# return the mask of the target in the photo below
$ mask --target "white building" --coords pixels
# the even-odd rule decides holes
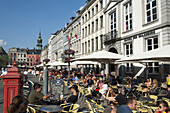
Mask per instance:
[[[103,11],[105,6],[106,6],[107,0],[88,0],[86,4],[82,10],[81,11],[81,38],[82,36],[81,43],[81,50],[82,56],[91,54],[92,53],[103,49],[104,47],[103,40],[105,32],[105,23],[104,25],[105,20],[105,16]]]
[[[104,11],[106,18],[105,24],[106,28],[106,33],[104,42],[106,47],[106,50],[116,53],[121,54],[128,56],[139,54],[142,52],[149,51],[170,44],[170,18],[170,9],[168,5],[170,1],[162,0],[113,0],[115,1],[110,0],[110,1]],[[161,71],[160,67],[161,63],[155,62],[157,63],[148,63],[148,71],[149,77],[157,78],[160,77],[155,75],[161,75]],[[135,75],[138,71],[141,65],[137,64],[132,64],[126,63],[125,66],[124,74],[133,75]],[[170,68],[166,68],[168,69],[164,70],[164,74],[170,72]],[[145,77],[146,72],[142,73]]]

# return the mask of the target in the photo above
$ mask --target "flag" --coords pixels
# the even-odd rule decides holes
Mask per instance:
[[[78,38],[76,32],[75,33],[75,37]]]

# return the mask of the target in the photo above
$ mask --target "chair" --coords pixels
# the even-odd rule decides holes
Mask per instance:
[[[27,112],[30,113],[36,113],[36,112],[35,108],[34,108],[30,106],[27,107]]]
[[[72,105],[64,106],[62,107],[65,108],[70,107],[68,111],[67,110],[63,110],[60,112],[65,113],[77,113],[78,109],[80,106],[81,105],[75,104],[70,104]]]
[[[170,105],[170,99],[163,97],[162,96],[162,100],[166,101],[168,104],[169,107]]]
[[[95,113],[95,109],[93,108],[88,100],[86,100],[86,102],[90,111],[93,113]]]
[[[149,104],[150,105],[151,104],[152,105],[156,105],[157,103],[158,96],[154,95],[153,95],[148,96],[152,99],[154,99],[154,101],[150,101]]]

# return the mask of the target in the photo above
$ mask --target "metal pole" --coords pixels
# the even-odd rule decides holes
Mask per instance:
[[[48,94],[48,71],[46,65],[44,65],[44,75],[43,82],[44,80],[43,85],[43,94],[46,95]]]

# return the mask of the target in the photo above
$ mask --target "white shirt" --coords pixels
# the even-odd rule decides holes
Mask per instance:
[[[105,95],[105,93],[108,89],[108,85],[107,84],[103,84],[102,86],[103,88],[98,91],[103,95],[104,93]]]

